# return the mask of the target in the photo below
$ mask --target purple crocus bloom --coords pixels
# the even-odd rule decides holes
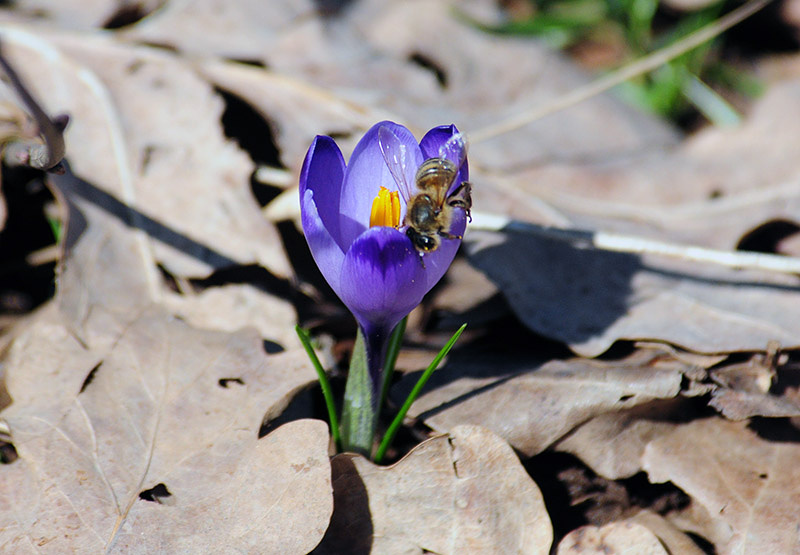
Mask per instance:
[[[382,187],[400,193],[400,223],[404,218],[406,202],[416,191],[403,189],[413,188],[416,170],[428,158],[441,157],[440,148],[458,132],[454,125],[437,127],[429,131],[419,144],[408,128],[385,120],[373,126],[358,143],[347,166],[335,141],[328,136],[317,136],[308,150],[300,176],[300,197],[303,229],[312,254],[324,277],[355,317],[365,337],[373,389],[379,388],[386,341],[394,326],[415,307],[443,275],[451,263],[460,244],[458,239],[442,239],[439,247],[421,257],[402,227],[369,226],[373,202]],[[456,208],[449,232],[455,235],[462,236],[467,222],[465,210]],[[469,178],[466,161],[460,168],[454,187]],[[398,160],[392,174],[386,157]]]

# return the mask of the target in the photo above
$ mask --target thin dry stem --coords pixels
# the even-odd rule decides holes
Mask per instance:
[[[585,248],[589,247],[609,251],[670,257],[690,261],[713,264],[743,270],[759,270],[780,273],[800,275],[800,258],[749,251],[728,251],[647,239],[641,237],[598,231],[589,231],[542,226],[512,220],[506,217],[473,212],[474,221],[470,228],[491,231],[506,231],[517,230],[567,242]]]

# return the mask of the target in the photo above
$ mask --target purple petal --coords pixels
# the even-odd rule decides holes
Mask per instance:
[[[317,212],[322,224],[329,234],[339,245],[340,249],[344,251],[349,243],[343,243],[340,234],[340,200],[345,170],[345,163],[341,151],[332,138],[325,136],[317,136],[312,143],[305,158],[299,181],[301,202],[306,198],[306,190],[313,191],[313,197]]]
[[[420,142],[420,147],[426,159],[439,156],[439,148],[458,131],[455,125],[447,125],[433,128],[427,132]]]
[[[355,240],[345,256],[337,292],[347,306],[352,311],[363,328],[380,328],[390,330],[419,303],[429,288],[427,275],[416,251],[407,237],[396,229],[384,227],[374,227],[367,230]]]
[[[406,147],[407,170],[411,184],[416,170],[423,160],[421,151],[412,133],[403,126],[387,121],[383,121],[373,126],[358,143],[345,171],[340,203],[340,222],[341,244],[349,245],[368,228],[372,203],[381,186],[396,192],[398,187],[387,166],[378,143],[378,129],[383,126],[388,127]]]
[[[313,190],[307,188],[301,198],[301,207],[302,227],[312,255],[323,276],[333,289],[338,292],[341,269],[344,258],[344,252],[339,246],[329,232],[319,214]]]
[[[423,138],[420,143],[420,147],[425,158],[426,159],[435,157],[439,157],[439,149],[454,135],[459,132],[455,125],[449,125],[447,126],[441,126],[431,129]],[[465,160],[461,167],[459,172],[453,183],[452,189],[462,182],[469,180],[468,161]]]

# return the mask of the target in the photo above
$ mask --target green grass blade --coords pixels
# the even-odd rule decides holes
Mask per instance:
[[[694,74],[688,73],[683,85],[682,92],[691,103],[707,118],[715,125],[721,127],[735,127],[741,123],[741,117],[738,113],[728,102],[696,76]]]
[[[423,373],[408,396],[400,410],[392,422],[383,438],[374,458],[375,463],[380,463],[394,438],[406,415],[411,406],[418,396],[432,374],[437,369],[443,358],[447,355],[466,327],[466,322],[458,329],[442,349]]]
[[[56,218],[51,217],[47,216],[46,218],[56,243],[60,242],[63,232],[63,226],[61,222]]]
[[[332,437],[338,450],[341,445],[340,429],[334,400],[331,386],[327,376],[313,348],[309,334],[298,325],[296,325],[295,330],[309,357],[317,373],[327,409],[330,423]]]

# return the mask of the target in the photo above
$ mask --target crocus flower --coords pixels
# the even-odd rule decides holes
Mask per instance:
[[[312,254],[324,277],[355,317],[365,338],[369,368],[373,390],[380,388],[386,341],[395,325],[415,307],[443,275],[451,263],[460,244],[459,239],[442,239],[439,248],[420,256],[402,226],[407,201],[416,191],[402,189],[414,186],[415,173],[424,160],[440,156],[440,147],[458,132],[453,125],[431,129],[418,144],[408,128],[385,120],[373,126],[358,143],[347,166],[338,147],[331,137],[317,136],[308,150],[300,177],[300,197],[303,229]],[[453,235],[462,236],[467,222],[464,209],[456,208],[450,229]],[[404,161],[402,175],[393,175],[381,150],[381,144],[389,157]],[[469,178],[466,161],[461,167],[453,187]],[[393,135],[397,139],[389,143],[382,139]]]

